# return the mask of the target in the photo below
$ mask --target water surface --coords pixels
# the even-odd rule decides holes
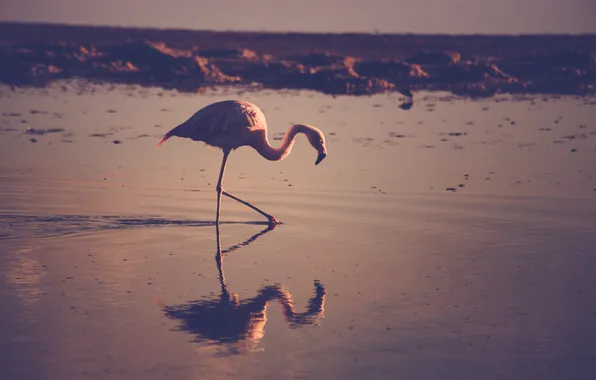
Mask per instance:
[[[45,379],[273,378],[546,379],[592,379],[595,374],[596,307],[593,248],[596,244],[595,109],[588,98],[496,98],[470,102],[440,94],[421,94],[411,111],[399,110],[400,99],[392,95],[335,98],[307,92],[244,92],[221,90],[186,96],[156,89],[93,87],[69,83],[42,91],[2,89],[0,159],[0,369],[4,378]],[[216,182],[222,153],[201,144],[174,138],[158,149],[154,147],[161,135],[202,106],[224,98],[241,98],[257,103],[267,114],[273,146],[292,121],[316,125],[327,133],[329,157],[315,167],[316,154],[302,137],[287,160],[272,164],[247,147],[231,154],[224,189],[251,201],[285,222],[269,230],[258,214],[225,198],[219,235],[214,224]]]

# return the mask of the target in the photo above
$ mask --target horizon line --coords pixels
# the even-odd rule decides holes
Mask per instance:
[[[258,34],[281,35],[287,34],[300,35],[339,35],[382,36],[420,36],[431,37],[435,36],[462,37],[596,37],[596,32],[592,33],[575,33],[571,32],[567,33],[554,32],[532,33],[435,33],[413,32],[385,32],[375,31],[367,32],[363,31],[327,32],[284,31],[248,30],[238,30],[228,29],[224,30],[206,29],[194,29],[182,27],[131,26],[119,25],[93,24],[83,24],[64,22],[30,21],[12,20],[0,20],[0,25],[37,26],[60,27],[83,28],[143,30],[168,31],[206,33],[252,34]]]

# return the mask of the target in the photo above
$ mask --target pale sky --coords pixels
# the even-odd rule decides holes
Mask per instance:
[[[488,34],[566,33],[596,33],[596,0],[344,0],[305,0],[295,1],[273,0],[58,0],[0,0],[0,21],[30,21],[81,24],[217,30],[328,32],[434,33],[467,34],[479,33]]]

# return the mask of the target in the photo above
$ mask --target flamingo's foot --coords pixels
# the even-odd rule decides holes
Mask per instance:
[[[270,225],[275,225],[282,224],[282,222],[273,216],[271,215],[267,216]]]

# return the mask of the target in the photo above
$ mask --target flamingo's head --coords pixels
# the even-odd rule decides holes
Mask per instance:
[[[316,165],[318,165],[327,155],[326,151],[320,151],[316,161],[315,164]]]
[[[327,151],[324,134],[318,129],[312,126],[308,126],[308,132],[306,132],[306,135],[310,144],[317,150],[318,154],[317,160],[315,161],[315,165],[318,165],[327,155]]]

